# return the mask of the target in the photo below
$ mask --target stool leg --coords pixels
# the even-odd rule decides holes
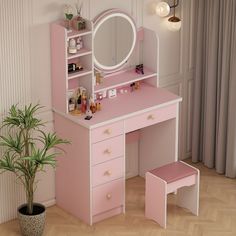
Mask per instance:
[[[177,205],[181,207],[186,208],[192,212],[194,214],[198,216],[199,212],[199,170],[196,178],[196,182],[195,184],[191,186],[185,187],[178,189],[177,200]]]
[[[148,172],[146,174],[146,179],[145,200],[145,216],[155,221],[160,224],[163,228],[166,228],[167,210],[167,186],[166,182],[159,178]]]

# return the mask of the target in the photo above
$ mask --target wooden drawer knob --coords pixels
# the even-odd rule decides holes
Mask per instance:
[[[109,201],[112,197],[112,196],[109,192],[106,196],[106,197]]]
[[[110,149],[106,149],[104,152],[104,154],[109,154],[107,155],[111,154],[111,150]]]
[[[112,130],[108,128],[108,130],[107,128],[104,132],[104,134],[110,135],[112,132]]]
[[[109,170],[108,170],[104,172],[104,175],[109,176],[111,176],[112,172]]]
[[[151,115],[148,115],[147,120],[154,120],[155,118],[153,114],[149,114]]]

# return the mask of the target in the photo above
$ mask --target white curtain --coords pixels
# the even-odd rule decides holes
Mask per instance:
[[[216,168],[217,172],[232,178],[236,178],[236,0],[195,0],[195,7],[196,51],[196,57],[194,91],[193,118],[192,155],[193,162],[202,161],[208,168]]]

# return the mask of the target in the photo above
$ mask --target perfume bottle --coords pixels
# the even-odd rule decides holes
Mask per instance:
[[[77,40],[77,46],[76,44],[77,50],[81,50],[83,47],[83,42],[82,37],[78,37]]]
[[[70,98],[69,101],[68,108],[69,112],[71,112],[75,110],[75,102],[73,98]]]
[[[69,40],[68,51],[70,54],[74,54],[77,53],[77,50],[75,38],[74,40],[73,38]]]
[[[81,112],[84,113],[86,112],[87,106],[87,99],[85,94],[82,94],[81,101]]]

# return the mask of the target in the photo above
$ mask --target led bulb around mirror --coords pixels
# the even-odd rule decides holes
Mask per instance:
[[[170,17],[167,22],[167,26],[170,31],[179,31],[181,27],[181,21],[178,17],[174,16],[172,17]]]
[[[170,5],[169,7],[168,3],[164,2],[159,2],[156,7],[156,14],[161,17],[165,17],[169,15],[170,11]]]

